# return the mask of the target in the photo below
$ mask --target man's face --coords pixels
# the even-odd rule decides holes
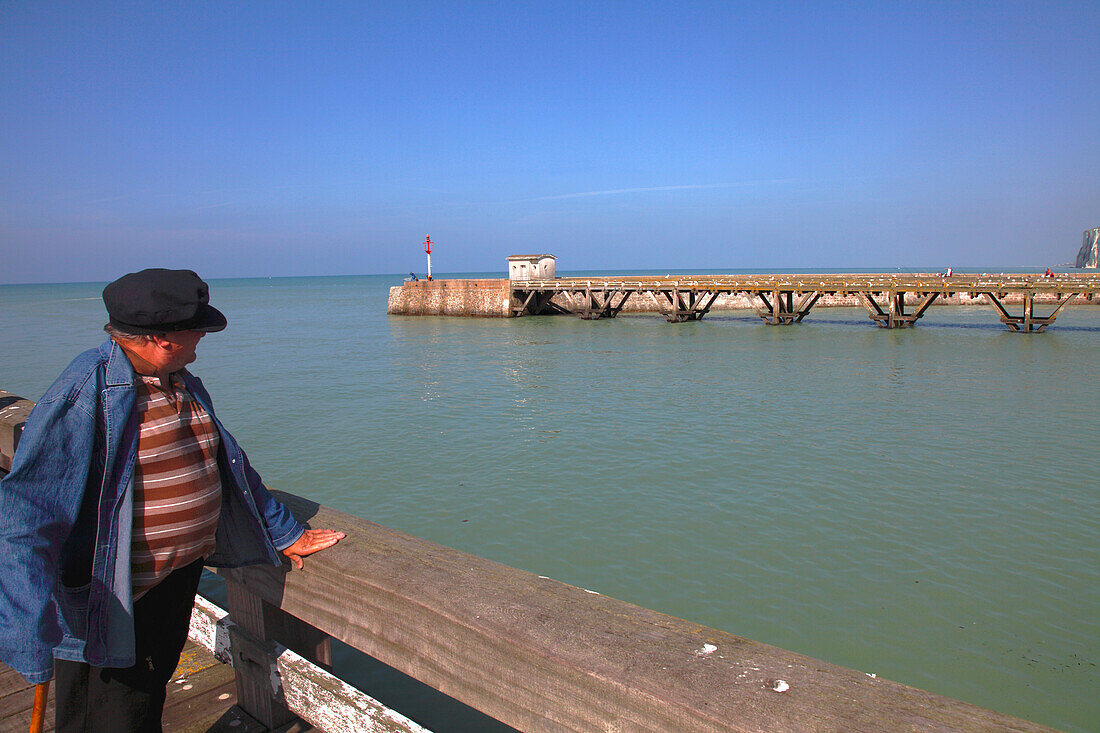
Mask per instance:
[[[196,349],[198,342],[205,336],[205,332],[197,331],[182,331],[165,334],[157,338],[163,357],[163,364],[167,371],[172,372],[177,371],[194,362],[197,356]]]

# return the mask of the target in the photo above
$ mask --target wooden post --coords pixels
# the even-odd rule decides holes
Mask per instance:
[[[900,318],[903,314],[903,300],[904,294],[894,290],[892,290],[888,293],[889,311],[888,328],[896,328],[900,326],[902,322]]]
[[[272,623],[275,609],[243,586],[227,578],[226,583],[228,612],[235,625],[230,633],[238,703],[243,710],[270,730],[291,722],[298,717],[287,708],[277,669],[278,653],[272,640],[276,624]]]
[[[388,733],[431,733],[426,729],[345,682],[290,648],[278,645],[277,669],[288,707],[317,730],[338,733],[349,731],[384,731]],[[189,638],[223,662],[232,662],[232,647],[228,638],[235,638],[235,624],[223,610],[199,595],[192,614]],[[224,721],[215,728],[219,731],[245,731],[245,727],[259,732],[267,729],[237,707],[237,712],[251,724],[240,727],[237,720]],[[276,730],[281,733],[304,730],[305,726],[298,720]],[[298,620],[288,614],[277,614],[283,618]]]

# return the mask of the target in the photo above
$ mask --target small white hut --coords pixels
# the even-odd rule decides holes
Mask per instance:
[[[551,254],[531,254],[529,255],[514,255],[507,257],[509,278],[511,280],[555,279],[555,256]]]

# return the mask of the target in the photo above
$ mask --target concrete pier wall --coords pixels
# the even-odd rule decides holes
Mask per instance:
[[[387,313],[395,315],[433,315],[487,317],[510,317],[509,305],[510,289],[508,279],[452,279],[450,280],[413,281],[392,287],[389,292]]]

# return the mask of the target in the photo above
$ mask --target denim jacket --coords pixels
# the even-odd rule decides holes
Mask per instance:
[[[47,391],[28,418],[9,474],[0,483],[0,658],[34,684],[52,678],[53,657],[88,662],[96,666],[127,667],[135,662],[130,560],[134,469],[140,425],[135,405],[135,375],[126,354],[110,341],[77,357]],[[205,560],[208,565],[233,567],[261,563],[280,564],[279,551],[293,544],[304,530],[287,508],[271,497],[239,446],[215,416],[208,393],[197,378],[183,370],[182,375],[191,395],[209,412],[220,434],[218,461],[222,483],[222,504],[214,554]]]

